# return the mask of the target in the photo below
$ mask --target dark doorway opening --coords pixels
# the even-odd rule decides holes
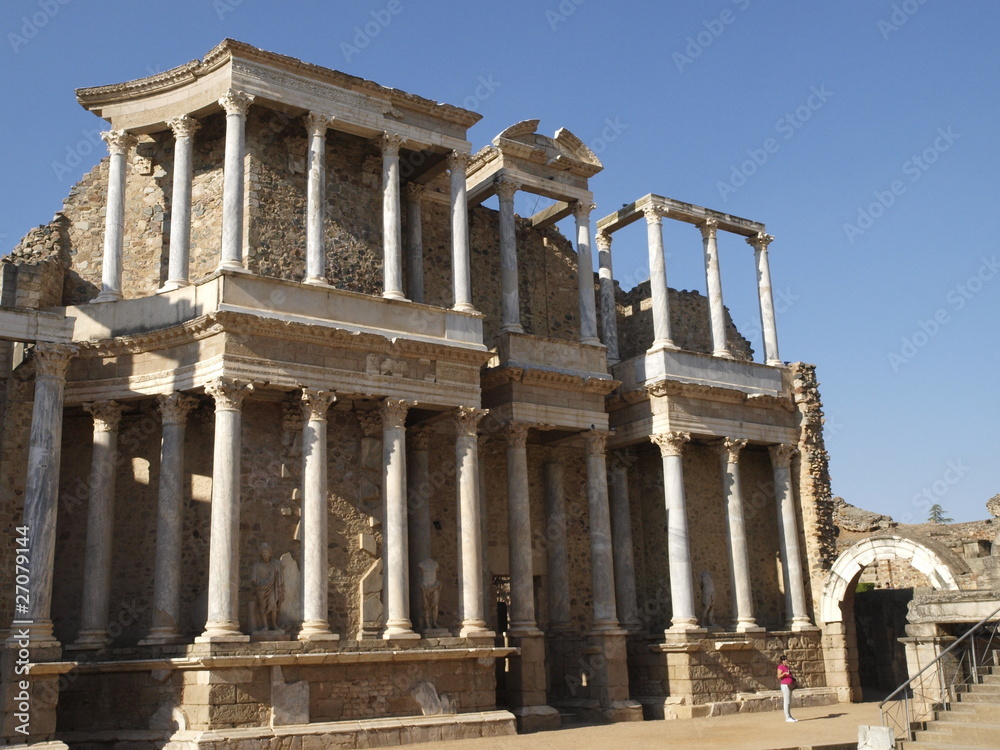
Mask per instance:
[[[905,630],[908,604],[913,599],[913,588],[901,589],[877,589],[856,591],[854,599],[854,617],[857,640],[859,677],[864,701],[880,700],[908,679],[908,673],[904,646],[898,640],[906,635]]]

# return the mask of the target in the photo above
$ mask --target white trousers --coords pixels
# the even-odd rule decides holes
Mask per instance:
[[[792,689],[790,685],[782,683],[781,685],[781,689],[783,697],[783,706],[786,720],[792,718],[790,710],[791,706]]]

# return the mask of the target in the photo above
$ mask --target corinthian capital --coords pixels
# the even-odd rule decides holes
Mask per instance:
[[[244,383],[238,380],[220,377],[205,385],[205,392],[214,398],[216,410],[235,411],[241,410],[244,399],[254,390],[254,385],[250,383]]]
[[[39,343],[32,349],[32,360],[35,364],[36,379],[47,378],[64,379],[70,361],[79,351],[78,346],[64,344]]]
[[[574,216],[577,222],[584,222],[589,221],[591,212],[596,208],[596,204],[589,201],[581,201],[579,200],[574,202],[573,209]]]
[[[597,233],[595,239],[598,249],[603,252],[607,252],[611,250],[612,240],[611,235],[603,231]]]
[[[470,154],[456,150],[452,150],[448,155],[447,160],[449,171],[461,170],[464,172],[470,159]]]
[[[419,202],[422,198],[426,190],[425,186],[421,184],[412,182],[407,182],[405,185],[403,190],[408,202]]]
[[[768,447],[772,463],[774,467],[790,468],[792,459],[797,455],[799,451],[795,446],[788,444],[776,444]]]
[[[754,248],[755,250],[766,251],[770,243],[774,240],[773,236],[764,232],[760,232],[752,236],[746,238],[746,242]]]
[[[527,437],[530,426],[524,422],[509,421],[503,425],[503,433],[508,448],[523,450],[526,446]]]
[[[708,217],[699,227],[703,239],[715,239],[717,235],[718,220],[709,218]]]
[[[462,406],[458,408],[454,415],[457,433],[460,437],[475,437],[480,420],[488,414],[488,410]]]
[[[334,120],[333,116],[315,111],[311,111],[304,117],[308,135],[325,136],[327,131],[331,126]]]
[[[607,440],[610,435],[610,431],[593,429],[583,433],[585,444],[586,454],[588,457],[593,456],[604,456],[606,452],[606,446]]]
[[[690,441],[690,434],[685,432],[667,432],[665,433],[658,433],[650,436],[650,440],[659,447],[662,457],[673,456],[681,456],[683,451],[684,444]]]
[[[327,412],[329,408],[337,399],[336,395],[330,391],[303,387],[301,396],[303,411],[306,418],[312,421],[325,421]]]
[[[652,207],[647,207],[643,209],[643,214],[648,225],[649,224],[661,224],[662,220],[662,215],[658,210]]]
[[[740,453],[747,443],[747,439],[740,439],[724,438],[716,443],[715,446],[721,456],[729,463],[738,463]]]
[[[83,409],[93,417],[95,432],[116,432],[119,427],[123,406],[119,403],[113,400],[109,401],[95,402],[83,404]]]
[[[199,402],[197,399],[180,392],[175,392],[167,394],[161,394],[158,398],[162,424],[183,424],[191,410],[197,407]]]
[[[381,438],[382,434],[383,426],[381,413],[379,409],[369,409],[367,410],[356,410],[356,416],[362,429],[364,436],[370,438]]]
[[[382,418],[383,429],[396,428],[401,428],[405,426],[405,420],[407,413],[411,407],[415,406],[416,402],[399,399],[386,398],[382,403],[379,410]]]
[[[424,451],[428,450],[430,439],[433,434],[433,429],[428,426],[422,426],[412,429],[408,434],[408,444],[412,449]]]
[[[227,115],[246,115],[250,106],[254,100],[254,96],[235,89],[229,89],[225,95],[217,101],[225,111]]]
[[[102,132],[100,135],[107,145],[110,154],[114,155],[119,154],[127,154],[128,150],[137,143],[137,138],[133,135],[125,130],[113,130]]]
[[[384,155],[393,155],[397,154],[405,139],[401,134],[385,131],[381,137],[381,147]]]
[[[495,188],[498,198],[502,201],[512,201],[517,190],[521,188],[520,183],[507,177],[498,177],[495,181]]]
[[[171,128],[175,139],[190,137],[201,127],[201,122],[189,115],[183,115],[167,121],[167,125]]]

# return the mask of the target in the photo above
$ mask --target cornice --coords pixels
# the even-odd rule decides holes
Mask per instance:
[[[702,400],[760,408],[779,409],[789,412],[795,412],[794,400],[788,396],[776,396],[769,394],[749,394],[741,390],[669,380],[664,380],[639,388],[612,394],[608,400],[609,406],[623,406],[641,403],[651,398],[668,396],[692,398]]]
[[[484,391],[510,382],[516,382],[526,385],[538,385],[596,395],[606,396],[620,386],[620,382],[613,379],[581,376],[550,370],[512,366],[502,366],[494,368],[490,368],[484,371],[481,378],[481,385]]]

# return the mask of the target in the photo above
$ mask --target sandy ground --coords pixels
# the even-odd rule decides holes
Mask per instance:
[[[794,724],[786,723],[781,712],[758,713],[705,719],[635,722],[573,728],[509,737],[424,743],[411,746],[422,750],[613,750],[624,748],[638,750],[672,748],[684,750],[772,750],[838,743],[857,742],[859,724],[879,725],[878,703],[858,703],[795,709],[793,713],[800,721]]]

